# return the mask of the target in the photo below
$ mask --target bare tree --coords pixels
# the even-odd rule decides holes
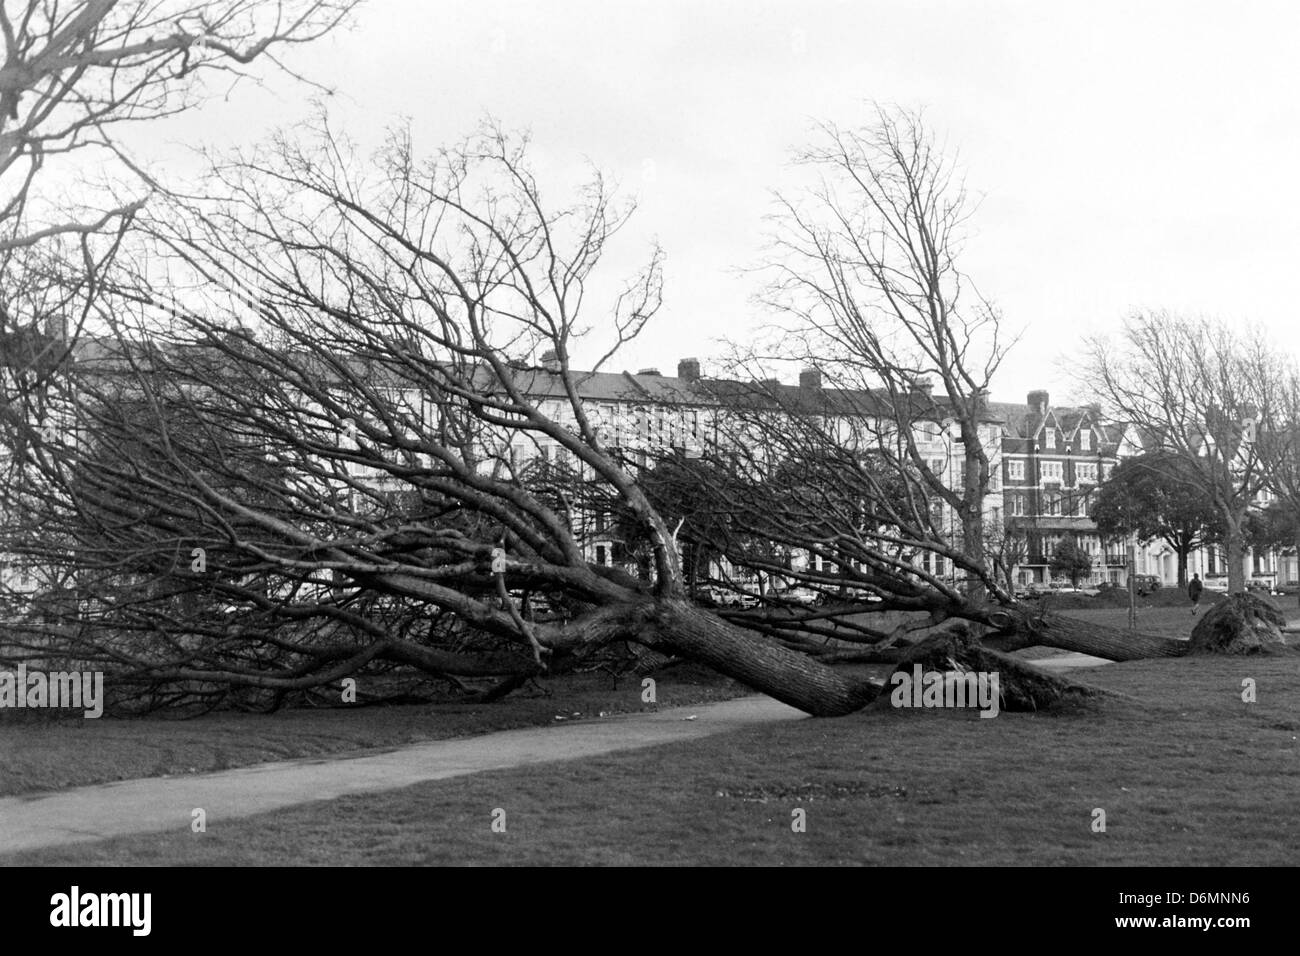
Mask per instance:
[[[1111,417],[1127,425],[1131,436],[1149,453],[1143,466],[1159,470],[1159,480],[1207,500],[1221,519],[1230,593],[1244,591],[1245,522],[1248,511],[1271,479],[1269,447],[1279,440],[1283,387],[1282,362],[1259,329],[1248,332],[1206,319],[1179,316],[1164,312],[1139,312],[1128,319],[1119,342],[1097,337],[1089,342],[1087,359],[1081,369],[1081,384],[1091,387],[1108,406]]]
[[[1261,448],[1267,457],[1266,465],[1268,476],[1267,490],[1275,497],[1274,506],[1284,514],[1283,519],[1274,523],[1294,531],[1293,540],[1285,544],[1295,549],[1298,570],[1300,570],[1300,372],[1293,363],[1285,371],[1280,392],[1279,410],[1275,427]]]
[[[876,451],[894,471],[920,479],[910,482],[954,516],[956,534],[946,536],[945,546],[962,552],[972,597],[1002,588],[984,566],[984,525],[1000,434],[987,412],[988,388],[1009,346],[1000,315],[961,269],[958,261],[973,206],[958,173],[954,156],[946,155],[918,114],[878,107],[873,122],[859,130],[821,124],[816,145],[798,151],[795,163],[812,175],[812,184],[803,193],[779,196],[765,301],[779,311],[782,349],[796,342],[797,358],[819,369],[825,384],[871,396],[873,418],[891,423],[876,434]],[[940,457],[925,439],[941,437],[946,454]]]
[[[137,168],[115,137],[116,129],[155,120],[190,109],[200,101],[207,82],[216,77],[238,78],[257,60],[268,60],[283,68],[277,57],[284,47],[317,39],[343,22],[357,0],[81,0],[65,3],[54,0],[7,0],[0,9],[0,34],[4,43],[4,61],[0,69],[0,180],[6,184],[0,200],[0,252],[55,236],[110,231],[140,208],[149,187],[143,180],[136,196],[96,208],[68,209],[66,198],[39,200],[36,182],[52,161],[92,153],[100,164],[116,159],[120,173],[132,176]]]

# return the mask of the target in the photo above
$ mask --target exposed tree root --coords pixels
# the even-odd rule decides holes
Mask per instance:
[[[1286,624],[1285,616],[1272,601],[1246,592],[1230,595],[1226,599],[1211,606],[1192,631],[1189,652],[1193,654],[1217,654],[1234,655],[1295,653],[1295,648],[1289,647],[1280,629]]]

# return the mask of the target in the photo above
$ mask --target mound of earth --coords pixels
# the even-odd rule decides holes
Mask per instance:
[[[1192,631],[1190,654],[1219,654],[1236,655],[1285,653],[1291,650],[1280,630],[1286,623],[1284,616],[1276,604],[1270,600],[1247,592],[1230,595],[1208,609]]]

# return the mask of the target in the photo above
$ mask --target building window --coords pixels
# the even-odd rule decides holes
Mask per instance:
[[[1044,427],[1044,438],[1043,440],[1046,447],[1053,448],[1056,446],[1056,432],[1054,428],[1050,427]]]
[[[607,550],[605,545],[596,545],[596,562],[598,566],[605,566],[607,563]]]
[[[1023,481],[1025,474],[1025,464],[1023,460],[1009,460],[1007,465],[1008,471],[1008,480]]]
[[[1088,429],[1082,429],[1080,433],[1080,450],[1087,451],[1091,450],[1092,442],[1092,432]]]
[[[1050,480],[1061,481],[1063,476],[1063,464],[1059,461],[1046,461],[1041,463],[1040,473],[1042,480],[1046,481]]]

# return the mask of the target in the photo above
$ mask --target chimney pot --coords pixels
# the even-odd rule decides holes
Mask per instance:
[[[699,380],[701,376],[700,369],[700,361],[696,358],[684,358],[679,360],[677,368],[678,372],[678,378],[686,382],[694,382]]]
[[[805,368],[799,374],[799,384],[801,388],[810,389],[820,389],[822,386],[822,374],[819,368]]]
[[[655,367],[641,368],[637,374],[642,375],[661,377],[661,373],[659,369]]]
[[[1040,414],[1045,414],[1047,410],[1050,400],[1049,392],[1044,390],[1036,390],[1028,393],[1027,400],[1028,405]]]
[[[552,349],[544,352],[541,357],[541,365],[546,369],[550,371],[559,371],[560,367],[560,362],[556,350]]]

